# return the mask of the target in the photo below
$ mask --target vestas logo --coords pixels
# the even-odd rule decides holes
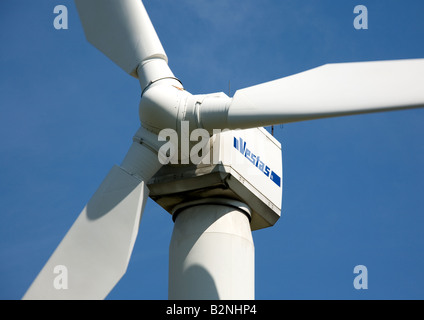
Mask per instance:
[[[235,149],[236,149],[243,155],[257,168],[268,177],[279,187],[281,187],[281,177],[274,172],[271,168],[262,161],[261,162],[260,156],[254,154],[251,150],[247,148],[246,143],[242,138],[237,139],[235,136],[233,145]]]

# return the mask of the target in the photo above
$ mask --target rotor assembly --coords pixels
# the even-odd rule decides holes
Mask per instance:
[[[74,0],[87,40],[129,75],[139,80],[141,91],[139,110],[140,125],[127,154],[120,165],[114,165],[38,275],[26,293],[23,299],[104,299],[124,275],[128,266],[144,210],[149,197],[172,215],[175,223],[169,251],[169,299],[254,299],[254,248],[251,231],[273,226],[281,216],[283,180],[281,144],[262,127],[332,117],[424,107],[424,59],[328,64],[287,77],[238,90],[230,97],[223,93],[191,94],[168,66],[168,58],[141,0]],[[55,275],[53,271],[58,266],[66,266],[69,272],[69,289],[59,291],[53,286]],[[175,159],[176,163],[167,163],[171,159]]]

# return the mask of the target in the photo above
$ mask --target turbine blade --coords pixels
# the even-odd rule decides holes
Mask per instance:
[[[124,274],[126,270],[138,231],[139,223],[149,192],[144,182],[128,174],[118,166],[114,166],[75,222],[26,293],[23,299],[64,299],[68,300],[81,299],[104,299]],[[60,281],[67,281],[67,288],[57,283],[63,275],[67,278]],[[63,267],[67,274],[55,274]]]
[[[158,160],[158,155],[145,145],[134,142],[121,165],[113,167],[54,252],[28,290],[22,299],[29,300],[59,300],[104,299],[125,273],[127,268],[137,235],[141,218],[149,195],[146,183],[157,171],[161,166]]]
[[[129,74],[138,77],[137,72],[138,66],[147,60],[156,58],[164,60],[167,64],[167,57],[154,28],[141,0],[74,0],[88,41],[107,56]]]
[[[202,123],[206,129],[225,127],[231,129],[257,127],[323,118],[413,108],[424,106],[424,59],[329,64],[281,79],[250,87],[237,91],[230,102],[227,98],[226,107],[221,107],[220,116],[214,115],[214,110],[219,109],[213,103],[200,110]]]

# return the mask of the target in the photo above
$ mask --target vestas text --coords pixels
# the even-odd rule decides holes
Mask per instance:
[[[234,148],[238,150],[241,154],[245,156],[247,160],[248,160],[266,176],[270,178],[278,187],[281,187],[281,177],[266,164],[262,161],[260,156],[255,154],[252,150],[247,147],[247,143],[240,136],[238,139],[234,136],[233,144]]]

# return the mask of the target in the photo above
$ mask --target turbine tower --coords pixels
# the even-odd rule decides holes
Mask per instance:
[[[330,64],[284,78],[239,90],[231,98],[223,93],[194,95],[185,90],[181,82],[169,68],[167,56],[144,7],[140,0],[75,0],[87,40],[130,75],[139,80],[142,94],[139,107],[140,128],[134,135],[132,144],[121,164],[113,167],[25,294],[24,299],[104,299],[123,276],[128,265],[146,202],[149,196],[171,214],[175,224],[170,246],[169,299],[254,299],[254,247],[251,231],[273,226],[280,216],[282,199],[282,159],[280,143],[262,127],[279,124],[332,117],[422,107],[424,106],[424,59]],[[54,285],[56,266],[67,266],[69,289],[57,290]],[[181,139],[176,142],[171,138],[174,132]],[[192,143],[201,138],[206,144]]]

